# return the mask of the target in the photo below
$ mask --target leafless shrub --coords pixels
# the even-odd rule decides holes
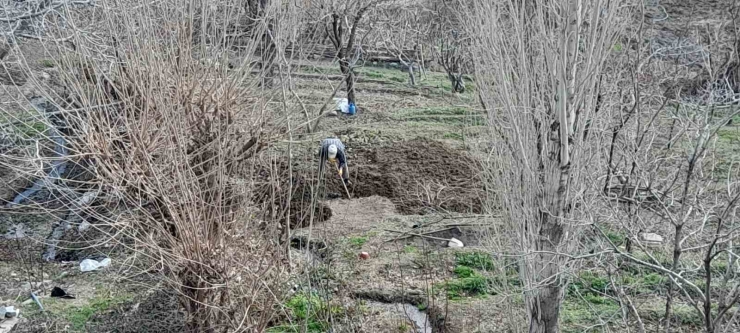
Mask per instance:
[[[270,139],[267,129],[280,127],[280,120],[266,117],[266,100],[270,97],[256,89],[261,76],[253,74],[249,58],[263,38],[265,30],[253,32],[249,44],[241,46],[249,56],[237,64],[228,64],[235,41],[224,32],[241,18],[240,7],[227,1],[171,1],[149,3],[118,1],[107,2],[91,12],[97,20],[85,20],[91,13],[67,13],[68,22],[89,22],[95,34],[84,34],[73,29],[51,31],[51,35],[71,32],[74,49],[50,42],[44,45],[58,53],[59,76],[67,90],[62,97],[42,84],[38,85],[40,96],[57,107],[70,155],[85,159],[94,178],[84,186],[104,194],[95,211],[97,222],[94,227],[139,253],[136,268],[158,272],[165,283],[178,293],[180,304],[187,311],[186,330],[193,332],[262,331],[274,315],[273,306],[280,298],[281,259],[285,252],[277,243],[278,226],[270,221],[255,220],[257,208],[252,203],[252,162]],[[81,189],[60,184],[53,189],[57,193],[75,193]],[[19,160],[35,160],[31,151],[14,155]],[[52,143],[52,138],[42,135],[35,141]],[[15,110],[5,107],[0,114],[11,116]],[[43,121],[49,127],[59,126],[49,121]],[[253,29],[266,29],[268,23]]]
[[[679,324],[673,309],[680,303],[693,308],[701,319],[706,332],[718,332],[737,326],[733,305],[738,301],[736,275],[737,270],[733,245],[737,238],[738,173],[732,157],[722,155],[722,142],[718,134],[739,111],[725,103],[734,99],[730,82],[722,78],[725,67],[735,55],[722,53],[726,43],[721,41],[723,34],[716,30],[706,29],[708,37],[699,47],[712,51],[704,54],[700,73],[692,78],[698,82],[690,91],[680,86],[667,86],[665,91],[656,90],[655,80],[677,81],[694,74],[696,63],[679,65],[643,61],[655,54],[638,42],[635,50],[624,53],[629,59],[624,84],[617,94],[619,99],[628,102],[615,109],[606,156],[607,173],[603,180],[605,210],[595,214],[599,233],[605,236],[604,227],[610,226],[624,233],[628,239],[624,247],[609,241],[605,246],[617,254],[613,267],[620,267],[622,262],[651,270],[666,277],[666,303],[660,324],[666,332],[674,331]],[[663,233],[670,242],[665,248],[647,241],[644,232]],[[631,316],[640,323],[639,314],[629,295],[619,293],[619,299],[630,308]],[[639,31],[634,40],[641,40],[643,31]],[[659,258],[664,252],[669,254],[666,261]],[[624,286],[616,284],[615,288],[621,290]]]

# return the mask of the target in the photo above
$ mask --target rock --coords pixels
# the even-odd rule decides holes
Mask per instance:
[[[455,238],[451,238],[448,242],[448,247],[455,248],[460,248],[464,247],[464,244],[459,240]]]
[[[337,112],[333,110],[331,111],[329,111],[325,113],[327,117],[334,117],[338,116]]]
[[[640,233],[641,234],[638,234],[639,239],[644,242],[658,244],[663,243],[663,237],[657,234],[653,233]]]
[[[369,253],[365,252],[361,252],[359,255],[360,258],[364,260],[369,259],[370,257]]]

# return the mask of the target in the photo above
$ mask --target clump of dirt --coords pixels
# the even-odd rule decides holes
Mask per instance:
[[[480,213],[482,209],[482,183],[476,180],[476,162],[466,154],[438,141],[422,138],[417,138],[409,141],[387,143],[377,147],[356,147],[349,155],[348,160],[351,184],[348,189],[353,197],[366,197],[377,195],[391,199],[401,214],[424,214],[430,211],[441,210],[462,213]],[[328,177],[327,182],[327,192],[345,193],[344,189],[338,177]]]

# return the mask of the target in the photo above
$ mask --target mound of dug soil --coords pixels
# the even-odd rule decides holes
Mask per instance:
[[[353,197],[365,197],[377,195],[389,198],[396,204],[398,211],[404,214],[423,214],[431,210],[439,210],[463,213],[480,213],[482,209],[482,183],[477,180],[476,162],[464,153],[453,149],[444,143],[424,138],[418,138],[408,141],[388,143],[378,147],[356,147],[349,155],[348,160],[351,184],[349,190]],[[345,193],[338,177],[328,177],[327,182],[327,192]]]
[[[378,146],[351,146],[348,158],[351,185],[348,189],[353,198],[377,195],[391,199],[401,214],[423,214],[434,211],[445,211],[463,213],[480,213],[482,209],[482,183],[477,180],[476,162],[463,152],[453,149],[444,143],[422,138],[407,141],[387,143]],[[335,173],[325,174],[325,187],[317,191],[317,181],[311,173],[316,171],[314,166],[299,170],[294,170],[292,187],[289,183],[288,167],[285,162],[262,167],[256,178],[263,180],[254,197],[256,203],[262,206],[266,218],[273,216],[284,222],[288,212],[286,203],[290,200],[290,214],[291,228],[307,227],[311,222],[320,223],[332,217],[332,211],[323,201],[336,193],[346,198],[344,187]],[[293,190],[289,196],[288,189]]]

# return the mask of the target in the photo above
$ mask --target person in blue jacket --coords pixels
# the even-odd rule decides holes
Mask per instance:
[[[321,141],[320,156],[319,175],[323,175],[323,169],[327,160],[335,167],[346,185],[349,184],[349,175],[345,147],[339,138],[327,138]]]

